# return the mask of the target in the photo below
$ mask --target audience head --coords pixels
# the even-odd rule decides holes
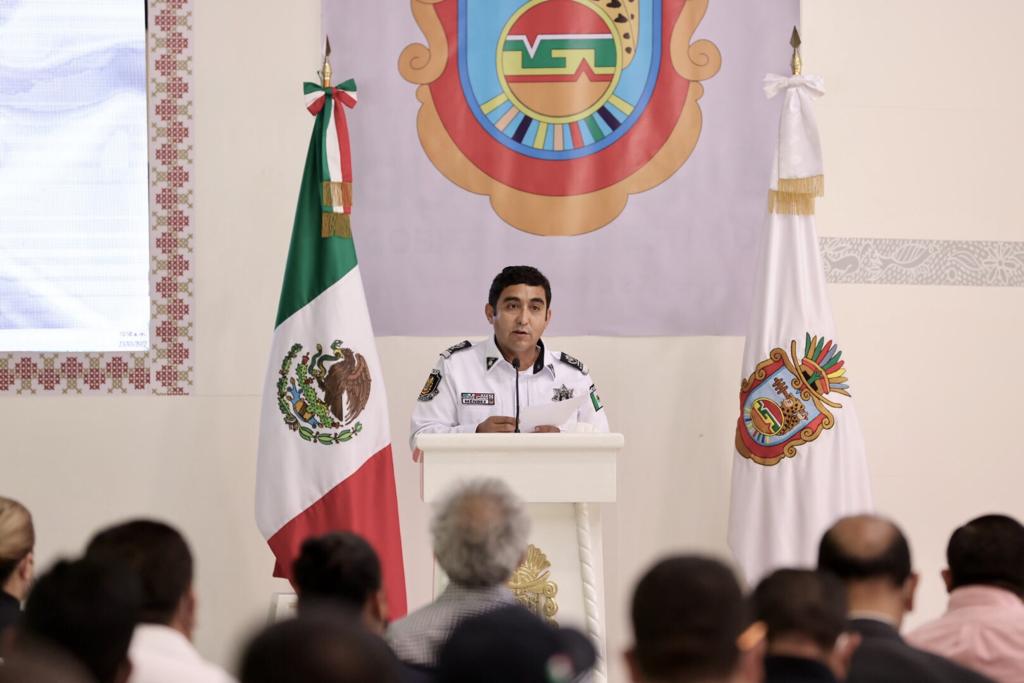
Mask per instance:
[[[842,518],[826,531],[819,544],[818,569],[833,573],[846,584],[849,612],[863,611],[886,615],[898,626],[905,613],[912,609],[914,593],[917,585],[917,575],[912,571],[909,545],[903,533],[891,520],[867,514]]]
[[[844,634],[847,621],[846,593],[842,582],[831,573],[800,569],[780,569],[763,579],[752,594],[753,616],[767,627],[767,654],[817,660],[829,666],[840,679],[844,678],[851,656],[859,641],[855,634]]]
[[[596,650],[587,637],[575,630],[555,628],[522,607],[509,606],[462,620],[440,652],[438,670],[438,683],[567,683],[578,680],[593,667],[596,661]]]
[[[192,589],[193,571],[192,555],[184,538],[177,530],[162,522],[140,519],[119,524],[100,531],[89,542],[86,549],[86,557],[100,562],[121,565],[136,575],[142,588],[143,602],[140,621],[171,626],[190,638],[194,627],[195,601]]]
[[[34,644],[56,646],[71,655],[84,665],[98,683],[120,683],[126,680],[131,670],[127,655],[130,640],[140,613],[142,594],[137,577],[119,565],[107,564],[88,559],[73,561],[60,560],[36,582],[27,602],[19,634],[19,650]]]
[[[642,577],[634,592],[632,610],[635,644],[626,656],[634,681],[648,683],[696,681],[754,681],[759,679],[763,649],[763,626],[751,623],[747,604],[733,572],[719,561],[696,556],[675,556],[660,561]]]
[[[478,479],[458,486],[445,497],[437,507],[431,526],[435,555],[440,565],[452,582],[465,586],[484,587],[497,585],[507,580],[522,561],[526,550],[530,523],[522,502],[502,481],[495,479]]]
[[[958,528],[951,536],[947,549],[948,570],[942,572],[949,591],[969,585],[984,585],[1002,588],[1024,598],[1024,526],[1013,518],[1002,515],[986,515],[977,518]]]
[[[305,540],[293,565],[294,582],[298,596],[298,608],[301,613],[313,605],[328,603],[361,615],[365,626],[372,631],[382,634],[387,624],[388,614],[382,583],[382,571],[378,555],[365,539],[351,532],[335,532]]]
[[[5,657],[0,668],[0,683],[95,683],[81,663],[57,648],[40,644],[26,643],[15,652]]]
[[[24,505],[12,499],[0,497],[0,589],[19,600],[24,600],[33,577],[34,567],[34,553],[35,534],[31,515]]]
[[[297,618],[276,623],[257,635],[245,649],[240,666],[240,683],[291,683],[298,680],[304,683],[398,683],[398,663],[383,640],[367,632],[357,620],[348,613],[321,608],[307,610]]]

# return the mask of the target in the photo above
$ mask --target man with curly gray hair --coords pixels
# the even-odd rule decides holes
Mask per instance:
[[[436,507],[431,525],[434,553],[438,563],[449,578],[450,584],[434,601],[390,626],[387,638],[398,657],[408,664],[428,670],[436,668],[438,652],[461,620],[516,602],[505,583],[524,558],[530,526],[523,502],[502,481],[495,479],[478,479],[456,486]]]

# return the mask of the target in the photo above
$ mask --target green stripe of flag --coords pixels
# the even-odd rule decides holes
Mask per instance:
[[[352,239],[336,237],[321,238],[321,170],[325,162],[323,147],[323,130],[328,121],[329,101],[316,118],[306,160],[298,201],[275,327],[276,327],[343,277],[357,265],[357,259]]]

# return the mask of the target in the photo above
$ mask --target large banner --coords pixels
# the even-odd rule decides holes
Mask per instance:
[[[489,280],[507,264],[535,264],[553,281],[551,334],[642,335],[743,334],[748,316],[758,230],[762,224],[778,107],[764,101],[759,84],[765,72],[785,70],[789,57],[788,38],[800,12],[798,0],[765,3],[754,0],[424,0],[373,2],[326,0],[323,26],[334,48],[332,59],[336,80],[354,77],[360,89],[360,106],[349,116],[355,169],[352,224],[376,334],[458,336],[480,333]]]

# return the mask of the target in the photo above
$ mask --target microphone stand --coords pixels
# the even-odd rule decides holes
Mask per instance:
[[[520,433],[520,427],[519,423],[520,411],[519,388],[519,375],[520,361],[518,357],[514,357],[512,363],[515,374],[515,426],[514,433]]]

